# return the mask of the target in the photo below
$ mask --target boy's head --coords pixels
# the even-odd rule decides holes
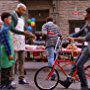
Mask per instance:
[[[10,25],[11,24],[11,20],[12,18],[10,13],[6,12],[5,12],[1,14],[1,19],[5,24]]]
[[[47,17],[46,20],[46,22],[51,22],[49,21],[53,22],[53,18],[51,17]]]

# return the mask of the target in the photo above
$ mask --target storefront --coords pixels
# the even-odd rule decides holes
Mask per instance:
[[[67,0],[69,1],[65,0],[21,0],[22,3],[26,4],[28,10],[27,13],[30,18],[33,17],[35,17],[37,21],[36,22],[35,32],[38,38],[39,37],[40,37],[41,28],[42,26],[45,22],[46,17],[51,16],[53,16],[55,24],[56,23],[59,27],[60,25],[60,29],[63,35],[68,35],[74,32],[76,31],[74,30],[79,30],[84,24],[85,23],[84,19],[85,13],[86,15],[85,9],[89,7],[90,5],[90,1],[88,0]]]
[[[83,26],[85,22],[84,21],[84,17],[86,13],[85,10],[86,8],[90,7],[90,1],[88,0],[3,0],[3,1],[1,0],[0,3],[0,14],[5,11],[11,12],[15,9],[17,4],[21,2],[25,4],[27,7],[27,11],[26,15],[30,18],[34,17],[35,19],[36,17],[36,25],[33,29],[39,41],[41,41],[42,37],[41,39],[41,28],[44,23],[45,23],[46,17],[51,16],[53,16],[55,24],[56,23],[59,27],[60,25],[60,31],[61,31],[63,35],[67,35],[72,33],[77,29],[78,29]],[[6,4],[7,2],[7,6]]]

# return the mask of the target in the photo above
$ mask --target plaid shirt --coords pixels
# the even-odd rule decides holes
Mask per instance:
[[[8,56],[11,55],[11,48],[8,35],[9,35],[9,30],[10,30],[8,26],[4,24],[3,25],[3,26],[1,30],[0,31],[0,46],[2,45],[6,46],[5,47],[6,52]],[[1,51],[1,47],[0,47],[0,51]],[[0,53],[1,55],[1,52]]]
[[[42,34],[45,34],[46,36],[46,47],[53,46],[55,46],[59,35],[61,35],[61,34],[60,30],[58,26],[52,22],[49,22],[45,23],[42,27]]]

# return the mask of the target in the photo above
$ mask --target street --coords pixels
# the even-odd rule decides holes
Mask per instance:
[[[30,82],[30,85],[20,85],[18,83],[17,75],[15,76],[15,82],[16,82],[17,89],[16,90],[40,90],[35,86],[35,84],[34,84],[34,76],[37,70],[36,70],[36,68],[40,68],[40,66],[42,66],[43,64],[40,63],[26,63],[25,68],[29,67],[28,68],[31,68],[31,69],[27,69],[27,75],[26,75],[26,80]],[[74,83],[69,88],[69,89],[67,89],[67,90],[80,90],[80,83]],[[59,83],[57,87],[54,90],[66,90],[66,89],[64,89],[64,87],[60,85]],[[90,80],[87,81],[89,82],[89,86],[90,86]],[[36,68],[35,68],[36,65]],[[32,68],[31,67],[32,67]]]

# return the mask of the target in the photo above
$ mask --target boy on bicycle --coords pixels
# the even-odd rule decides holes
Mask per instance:
[[[55,24],[54,25],[53,18],[51,17],[47,17],[46,22],[42,27],[42,35],[46,37],[46,49],[48,56],[47,55],[49,66],[52,67],[54,63],[55,55],[54,49],[59,35],[60,37],[61,35],[59,27]],[[55,78],[55,74],[53,74],[51,79],[54,80]]]

